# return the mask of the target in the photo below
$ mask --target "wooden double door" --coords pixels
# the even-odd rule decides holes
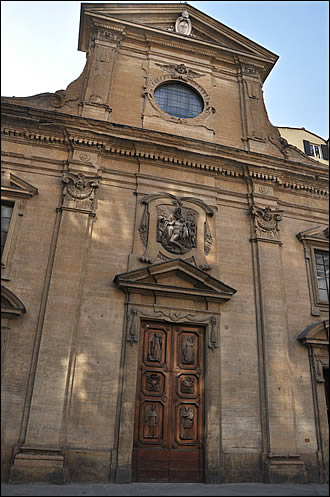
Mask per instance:
[[[141,326],[136,401],[133,455],[133,481],[196,482],[202,482],[204,478],[204,337],[203,327],[153,322],[142,322]]]

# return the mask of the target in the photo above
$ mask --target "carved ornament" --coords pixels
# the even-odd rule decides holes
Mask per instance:
[[[138,342],[138,332],[140,325],[140,317],[151,319],[158,319],[169,322],[182,323],[186,322],[202,324],[205,323],[208,337],[208,348],[213,349],[218,348],[219,344],[219,332],[218,327],[219,323],[219,319],[216,315],[206,316],[200,313],[176,309],[168,309],[157,306],[153,306],[153,310],[150,312],[144,309],[139,310],[134,307],[130,307],[127,316],[127,341],[132,342]],[[162,344],[160,338],[159,343],[156,347],[157,350],[153,350],[150,343],[148,352],[153,357],[160,357],[160,355]],[[159,355],[157,351],[159,345]],[[154,359],[147,359],[152,361]]]
[[[273,210],[268,206],[264,208],[259,208],[255,206],[251,206],[250,212],[254,219],[255,231],[257,237],[264,238],[272,240],[279,240],[279,233],[280,229],[278,224],[282,219],[282,210]]]
[[[95,189],[99,186],[100,176],[86,176],[82,173],[74,173],[64,172],[63,175],[62,180],[64,184],[63,193],[63,207],[71,207],[69,208],[88,210],[94,212],[96,207],[95,202]]]
[[[189,17],[189,13],[185,9],[180,16],[177,19],[175,23],[175,32],[182,35],[189,36],[191,35],[192,30],[192,26],[191,21]]]
[[[144,196],[141,201],[144,207],[138,231],[145,251],[140,257],[141,262],[153,263],[158,258],[162,260],[171,260],[171,254],[177,255],[190,254],[191,263],[195,264],[204,269],[211,269],[206,259],[214,245],[214,241],[208,219],[214,216],[214,210],[201,200],[193,197],[178,197],[168,193],[157,193]],[[168,253],[162,253],[158,244],[162,246]]]
[[[197,223],[198,213],[191,209],[187,209],[179,207],[173,207],[165,205],[159,205],[157,208],[158,217],[157,218],[157,241],[161,243],[164,248],[170,252],[176,254],[182,254],[187,252],[198,245],[196,239],[197,233]]]
[[[195,79],[200,77],[204,75],[205,74],[199,73],[198,73],[189,68],[187,68],[185,64],[161,64],[155,63],[160,67],[173,79],[179,79],[185,81],[187,81]]]

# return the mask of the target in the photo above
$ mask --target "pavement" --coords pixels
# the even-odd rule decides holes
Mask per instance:
[[[46,484],[38,483],[33,484],[1,484],[1,495],[4,496],[158,496],[260,496],[329,496],[329,486],[325,484],[275,484],[253,483],[239,483],[219,484],[215,485],[199,483],[130,483],[126,484],[96,483]]]

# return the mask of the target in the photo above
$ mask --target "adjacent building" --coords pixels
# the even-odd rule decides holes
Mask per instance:
[[[328,345],[328,166],[284,139],[268,119],[261,89],[278,56],[190,5],[179,3],[81,4],[79,49],[87,54],[83,73],[64,90],[22,98],[2,97],[2,260],[1,294],[2,308],[2,476],[4,481],[87,481],[112,482],[151,481],[226,482],[265,481],[322,482],[328,479],[328,445],[327,388],[329,374]]]
[[[329,166],[329,142],[314,133],[303,128],[281,127],[277,127],[282,137],[287,140],[289,144],[296,147],[307,155],[318,161],[322,164]]]

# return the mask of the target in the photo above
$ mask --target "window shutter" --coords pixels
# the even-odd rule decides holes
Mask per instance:
[[[310,156],[312,155],[310,147],[310,142],[306,140],[303,140],[305,154],[306,154]]]
[[[322,144],[321,146],[323,159],[328,160],[329,160],[329,153],[328,146]]]

